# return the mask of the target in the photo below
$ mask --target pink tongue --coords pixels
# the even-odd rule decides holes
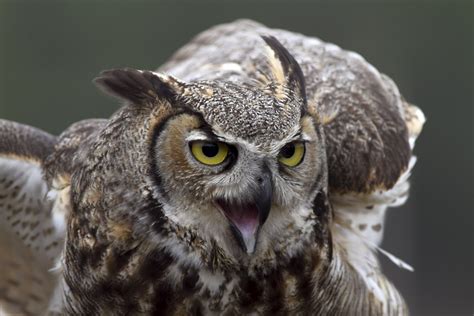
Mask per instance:
[[[244,238],[244,239],[254,235],[257,230],[259,222],[258,214],[258,210],[255,204],[247,203],[235,203],[218,199],[217,202],[225,214],[239,230]]]

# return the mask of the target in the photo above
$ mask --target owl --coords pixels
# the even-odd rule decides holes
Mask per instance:
[[[98,315],[403,315],[409,313],[401,295],[381,271],[376,252],[380,251],[404,268],[411,268],[380,248],[386,208],[403,204],[408,195],[408,179],[415,161],[412,151],[425,119],[421,110],[405,101],[391,79],[376,70],[359,55],[320,40],[283,30],[271,29],[253,21],[242,20],[208,29],[180,49],[158,70],[115,69],[102,72],[95,82],[98,87],[124,104],[110,119],[92,119],[75,123],[58,136],[14,122],[0,120],[0,311],[25,314]]]

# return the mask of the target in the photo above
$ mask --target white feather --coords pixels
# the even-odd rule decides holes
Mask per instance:
[[[334,208],[334,223],[332,229],[335,247],[343,250],[349,264],[354,268],[364,281],[368,289],[377,299],[383,303],[384,309],[388,313],[389,303],[396,300],[390,287],[385,289],[386,283],[380,279],[381,273],[379,263],[376,256],[377,251],[384,255],[399,267],[413,272],[414,268],[395,256],[379,247],[383,238],[383,227],[387,208],[403,205],[408,197],[409,184],[408,180],[412,169],[416,161],[416,157],[412,157],[406,170],[391,189],[385,191],[381,190],[368,194],[358,194],[334,195],[330,198]]]

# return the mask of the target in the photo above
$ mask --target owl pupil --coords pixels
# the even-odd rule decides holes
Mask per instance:
[[[281,156],[285,158],[290,158],[294,155],[295,151],[295,145],[293,144],[286,144],[282,149],[280,153]]]
[[[206,143],[202,145],[202,151],[205,156],[210,157],[214,157],[218,154],[219,148],[217,144],[211,143]]]

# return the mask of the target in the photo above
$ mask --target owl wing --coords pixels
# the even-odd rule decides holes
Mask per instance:
[[[330,75],[313,96],[314,111],[322,124],[326,138],[326,148],[328,163],[328,176],[330,200],[334,210],[335,223],[347,226],[371,245],[378,246],[382,242],[385,213],[387,208],[402,205],[408,197],[409,185],[408,179],[416,160],[412,153],[416,139],[421,131],[425,119],[421,110],[405,101],[391,79],[380,73],[364,60],[349,55],[344,62],[347,74]],[[353,75],[347,80],[348,74]]]
[[[403,100],[389,78],[380,75],[382,82],[380,88],[387,89],[377,93],[388,93],[394,97],[379,103],[375,102],[367,108],[362,118],[357,118],[357,111],[351,110],[351,103],[343,103],[346,109],[342,106],[328,118],[324,129],[327,136],[330,198],[334,216],[332,231],[334,246],[343,250],[347,260],[360,276],[368,288],[383,305],[384,314],[407,314],[402,310],[406,306],[398,292],[382,273],[376,255],[377,249],[400,267],[412,271],[413,268],[378,246],[382,243],[386,209],[404,204],[408,197],[409,185],[409,177],[416,160],[412,153],[416,139],[421,131],[425,118],[421,110]],[[362,124],[359,131],[351,135],[340,130],[345,126],[350,129],[361,120],[371,120],[370,124]],[[387,118],[377,122],[376,106],[383,111],[392,111],[394,115],[390,122]],[[399,124],[398,128],[389,133],[394,123]],[[377,136],[367,137],[369,133]]]
[[[47,306],[52,292],[54,288],[56,276],[50,272],[62,248],[63,240],[63,233],[55,224],[55,219],[52,213],[53,202],[47,198],[48,186],[43,176],[43,163],[47,156],[53,151],[56,141],[56,137],[35,128],[0,119],[0,268],[0,313],[16,313],[29,315],[38,314]]]
[[[406,141],[409,145],[409,160],[407,164],[401,166],[398,170],[399,174],[393,185],[380,183],[368,190],[347,190],[345,187],[344,190],[337,186],[339,169],[334,170],[332,174],[332,178],[333,183],[330,187],[330,197],[335,214],[335,222],[349,227],[361,237],[368,242],[376,246],[380,245],[383,237],[385,213],[388,207],[396,207],[404,204],[408,197],[409,191],[409,179],[412,170],[416,162],[416,157],[411,154],[414,147],[415,141],[421,131],[422,126],[425,120],[423,113],[418,108],[403,101],[403,108],[404,110],[403,121],[407,128],[408,134]],[[359,154],[370,156],[371,152],[363,152]],[[390,163],[390,155],[386,154],[387,163]],[[385,147],[390,147],[389,140]],[[395,150],[394,154],[402,155]],[[354,165],[354,170],[358,167]],[[357,154],[355,151],[353,155]]]

